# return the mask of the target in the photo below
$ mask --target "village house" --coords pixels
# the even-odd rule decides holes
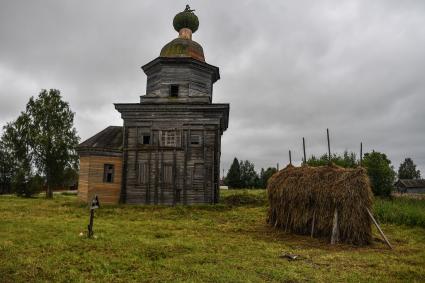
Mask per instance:
[[[219,181],[221,146],[221,136],[228,126],[229,104],[213,104],[213,85],[220,77],[218,67],[206,63],[202,46],[191,39],[193,34],[199,28],[198,16],[187,6],[185,10],[174,17],[173,26],[179,34],[177,38],[165,45],[157,58],[141,67],[147,76],[146,94],[140,97],[140,103],[116,103],[114,108],[122,114],[123,126],[110,126],[80,144],[77,150],[80,157],[80,168],[78,196],[81,201],[89,202],[96,194],[102,203],[159,204],[173,205],[180,204],[218,203],[219,198]]]
[[[398,192],[403,193],[412,193],[416,194],[421,193],[425,194],[425,179],[399,179],[395,184],[396,187]]]

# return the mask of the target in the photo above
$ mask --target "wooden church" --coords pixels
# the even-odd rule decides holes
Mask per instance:
[[[82,143],[77,148],[80,158],[80,173],[78,195],[80,200],[88,202],[97,194],[101,203],[162,204],[168,205],[185,204],[217,203],[219,199],[219,187],[221,144],[221,136],[228,126],[229,104],[213,104],[213,85],[220,77],[218,67],[206,63],[201,45],[191,39],[198,28],[200,22],[192,10],[187,5],[185,10],[174,17],[173,25],[179,36],[163,47],[158,58],[141,67],[147,76],[146,94],[140,97],[140,103],[116,103],[114,108],[122,114],[123,126],[110,126]]]

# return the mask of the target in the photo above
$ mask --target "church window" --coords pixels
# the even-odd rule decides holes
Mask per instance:
[[[170,96],[173,97],[178,97],[179,91],[179,85],[171,85],[170,88]]]
[[[104,171],[103,178],[103,182],[109,183],[113,183],[114,175],[114,165],[110,164],[104,164]]]
[[[149,135],[143,135],[142,140],[142,144],[146,145],[150,144],[150,140],[151,136]]]
[[[191,145],[200,145],[201,143],[201,137],[198,135],[191,135],[190,141]]]
[[[148,128],[139,128],[138,133],[139,133],[139,137],[138,140],[139,144],[147,145],[151,144],[151,136],[150,129]]]
[[[174,131],[164,131],[162,137],[162,144],[165,146],[176,146],[176,132]]]

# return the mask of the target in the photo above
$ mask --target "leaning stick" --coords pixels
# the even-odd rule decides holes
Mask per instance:
[[[285,233],[286,233],[288,229],[289,219],[289,214],[288,212],[287,217],[285,228]]]
[[[374,223],[381,235],[390,249],[393,249],[392,245],[390,243],[385,235],[381,229],[379,225],[375,219],[372,214],[366,206],[366,211],[367,211],[370,217]]]
[[[314,211],[313,216],[312,222],[311,233],[311,238],[313,238],[314,231],[315,221],[315,217],[316,211]]]

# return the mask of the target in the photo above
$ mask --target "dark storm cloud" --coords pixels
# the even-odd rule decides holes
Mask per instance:
[[[366,150],[385,151],[397,167],[403,157],[411,156],[425,174],[425,112],[423,108],[425,101],[425,1],[330,1],[231,1],[221,4],[216,1],[198,1],[190,3],[200,18],[200,28],[193,38],[204,46],[207,62],[220,67],[222,79],[215,85],[214,102],[230,102],[231,106],[229,130],[223,135],[222,164],[225,170],[234,156],[254,161],[258,167],[286,164],[288,149],[293,149],[296,161],[301,159],[301,137],[306,136],[308,154],[323,154],[326,150],[325,128],[330,127],[333,151],[357,150],[362,140]],[[145,76],[139,67],[157,57],[162,46],[177,36],[171,25],[173,14],[183,9],[186,1],[2,1],[0,6],[0,125],[12,119],[23,109],[28,98],[43,88],[59,88],[76,113],[76,126],[83,140],[110,124],[121,124],[120,117],[113,107],[112,102],[136,102],[145,89]]]

